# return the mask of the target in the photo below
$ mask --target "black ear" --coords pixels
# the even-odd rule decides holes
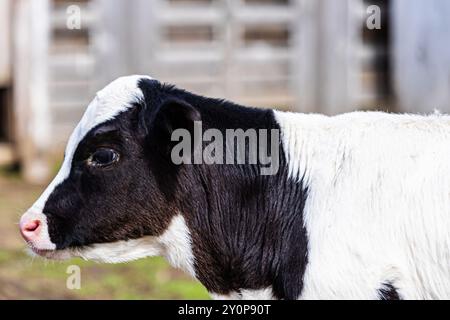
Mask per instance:
[[[199,111],[194,107],[188,103],[182,100],[175,98],[170,98],[163,102],[156,115],[155,120],[155,124],[158,129],[166,132],[169,136],[174,130],[179,129],[186,129],[192,133],[193,133],[194,123],[196,121],[201,121],[201,116]]]
[[[169,154],[174,144],[171,139],[172,133],[177,129],[187,129],[193,138],[194,136],[194,123],[197,121],[201,121],[201,114],[195,107],[183,100],[176,98],[169,98],[162,102],[160,106],[151,117],[147,117],[146,121],[151,122],[146,124],[149,125],[149,143],[153,146],[167,155]],[[194,149],[197,144],[194,141],[193,145]]]

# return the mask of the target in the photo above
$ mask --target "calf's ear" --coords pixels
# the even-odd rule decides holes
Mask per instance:
[[[199,111],[194,107],[185,101],[175,98],[169,98],[162,103],[155,117],[154,122],[155,128],[165,131],[167,134],[171,135],[174,130],[179,129],[185,129],[193,133],[194,123],[196,121],[201,121],[201,116]]]
[[[176,98],[168,98],[162,102],[160,106],[156,110],[150,117],[146,117],[146,123],[148,130],[149,143],[166,154],[169,153],[175,143],[171,139],[173,132],[178,129],[183,129],[187,130],[193,139],[194,135],[194,123],[201,120],[201,114],[194,106],[183,100]],[[193,146],[197,145],[193,140]]]

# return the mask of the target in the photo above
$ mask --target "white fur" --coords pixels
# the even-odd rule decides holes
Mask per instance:
[[[236,292],[232,292],[225,295],[224,294],[210,293],[211,298],[214,300],[240,300],[241,298],[241,296]]]
[[[152,79],[147,76],[133,75],[119,78],[112,82],[102,90],[98,92],[93,100],[89,105],[84,115],[72,134],[66,148],[64,161],[57,175],[39,198],[33,205],[28,212],[38,212],[42,213],[46,202],[50,195],[57,186],[67,179],[70,173],[72,161],[75,152],[79,143],[91,129],[102,123],[112,119],[122,112],[133,106],[133,103],[137,102],[143,98],[143,94],[138,85],[139,80],[144,79]]]
[[[308,260],[301,299],[378,299],[377,292],[383,282],[391,282],[403,299],[423,299],[450,298],[450,116],[436,114],[428,116],[410,115],[398,115],[374,112],[355,112],[334,117],[274,112],[281,128],[283,146],[287,154],[291,179],[303,180],[308,189],[308,196],[304,211],[305,223],[309,239]]]
[[[147,257],[157,256],[161,254],[161,249],[157,237],[147,236],[138,239],[126,240],[107,243],[94,244],[71,251],[72,256],[77,256],[82,258],[88,260],[106,263],[119,263],[136,260]]]
[[[64,258],[79,257],[89,260],[107,263],[120,263],[139,259],[147,257],[160,256],[164,256],[173,267],[181,269],[193,277],[195,277],[194,260],[194,256],[192,250],[192,244],[190,232],[182,215],[178,214],[172,218],[170,225],[162,235],[157,237],[149,236],[131,240],[109,243],[95,244],[80,248],[63,250],[57,254]]]
[[[217,300],[273,300],[274,298],[273,292],[271,287],[261,289],[242,289],[237,292],[232,292],[226,295],[211,293],[212,299]]]
[[[182,215],[178,215],[173,218],[169,227],[158,239],[159,244],[161,248],[161,253],[173,267],[182,269],[183,270],[193,277],[195,277],[194,260],[194,256],[192,250],[192,242],[190,232]]]

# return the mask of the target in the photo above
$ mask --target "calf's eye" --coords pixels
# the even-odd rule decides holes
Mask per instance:
[[[87,163],[89,166],[96,167],[106,167],[111,165],[119,160],[119,155],[115,150],[107,148],[102,148],[98,149],[88,158]]]

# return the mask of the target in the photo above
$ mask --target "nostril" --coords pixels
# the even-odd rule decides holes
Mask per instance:
[[[28,222],[24,225],[23,230],[26,232],[34,232],[39,228],[40,224],[41,224],[39,220],[33,220]]]
[[[19,231],[21,235],[28,245],[36,252],[44,250],[55,250],[56,246],[50,239],[47,227],[47,218],[43,213],[36,210],[29,210],[22,216],[19,222]]]

